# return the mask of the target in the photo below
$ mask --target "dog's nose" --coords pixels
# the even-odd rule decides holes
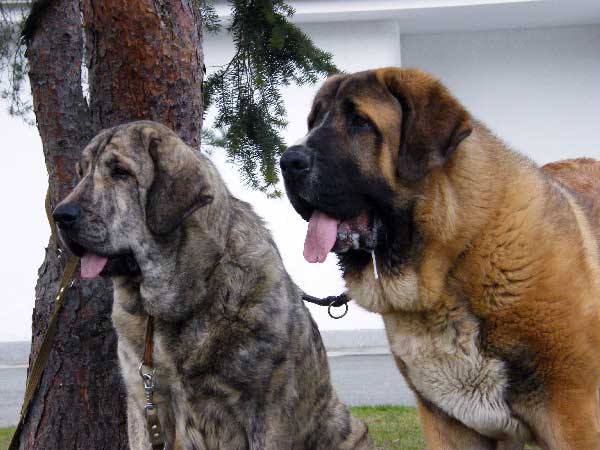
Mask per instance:
[[[300,145],[296,145],[288,148],[282,156],[280,162],[280,166],[284,177],[288,177],[297,178],[308,173],[311,166],[311,160],[310,156],[306,150],[306,147]]]
[[[81,209],[78,204],[72,203],[65,203],[57,206],[53,212],[52,216],[55,222],[62,228],[68,228],[72,226],[78,222],[80,218],[81,213]]]

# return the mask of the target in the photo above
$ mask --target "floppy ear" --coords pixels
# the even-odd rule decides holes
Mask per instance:
[[[145,127],[140,131],[142,143],[148,151],[154,163],[154,179],[147,196],[146,213],[147,224],[152,234],[165,235],[175,230],[185,219],[199,208],[212,202],[213,198],[209,193],[209,189],[202,171],[202,163],[192,150],[177,138],[173,136],[166,135],[151,127]]]
[[[425,177],[432,169],[444,165],[462,141],[472,133],[472,124],[470,115],[466,110],[449,92],[440,82],[421,71],[406,69],[387,69],[383,74],[383,80],[389,91],[399,100],[402,110],[400,145],[397,162],[397,172],[400,178],[410,182],[418,181]]]

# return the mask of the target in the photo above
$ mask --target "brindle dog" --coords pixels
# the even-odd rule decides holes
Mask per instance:
[[[372,449],[365,424],[352,416],[331,387],[327,358],[318,330],[302,300],[302,294],[284,269],[278,250],[265,226],[249,205],[231,196],[211,161],[189,148],[167,127],[143,120],[101,131],[84,150],[78,168],[81,181],[53,212],[64,243],[81,259],[82,277],[110,276],[114,284],[113,322],[118,335],[118,354],[128,394],[128,430],[131,449],[138,450],[150,448],[144,416],[145,395],[138,371],[143,352],[146,320],[151,315],[154,321],[154,364],[158,378],[157,399],[159,416],[165,432],[168,449],[205,450],[215,449],[290,450]]]
[[[331,250],[337,253],[350,296],[368,310],[382,314],[396,363],[417,397],[423,429],[430,450],[521,449],[528,439],[552,450],[600,449],[600,424],[598,396],[600,377],[600,173],[598,161],[582,160],[554,164],[542,170],[509,148],[471,115],[440,82],[418,70],[389,68],[329,78],[318,92],[308,119],[309,134],[283,154],[281,165],[290,202],[309,223],[304,255],[309,262],[322,262]]]

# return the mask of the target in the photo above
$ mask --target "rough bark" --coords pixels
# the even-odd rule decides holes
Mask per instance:
[[[202,53],[199,17],[188,2],[171,0],[83,0],[83,25],[79,0],[46,1],[28,30],[28,56],[35,112],[48,171],[51,202],[55,206],[75,184],[74,164],[86,142],[102,128],[134,119],[151,119],[160,121],[178,131],[189,144],[199,146],[202,114],[201,86],[202,78]],[[110,283],[104,280],[78,280],[69,292],[62,311],[50,358],[21,434],[21,449],[42,450],[60,449],[111,450],[127,448],[124,394],[116,356],[116,338],[111,324],[112,290]],[[33,321],[31,362],[35,357],[54,304],[54,299],[65,261],[54,249],[52,237],[39,273]],[[89,60],[89,109],[82,92],[81,77],[84,37]]]
[[[70,291],[61,314],[52,352],[21,436],[21,449],[106,449],[125,448],[125,418],[119,376],[115,368],[116,341],[110,320],[111,292],[107,282],[94,282],[76,283]],[[81,70],[83,43],[79,5],[77,0],[59,0],[49,3],[39,16],[27,50],[34,107],[48,172],[51,203],[55,205],[67,194],[74,184],[74,165],[83,146],[93,135],[89,111],[82,92],[81,81]],[[35,357],[54,304],[54,299],[66,258],[59,258],[52,244],[48,246],[45,260],[40,269],[33,316],[32,361]],[[111,446],[108,442],[118,442],[119,446]]]
[[[202,120],[202,101],[201,92],[203,60],[199,11],[195,1],[123,0],[83,0],[88,59],[92,116],[95,123],[104,128],[132,120],[145,119],[157,120],[176,130],[185,141],[199,149]]]

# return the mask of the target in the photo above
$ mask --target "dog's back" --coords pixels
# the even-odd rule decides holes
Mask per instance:
[[[594,159],[588,158],[578,158],[549,163],[543,166],[542,170],[556,179],[573,191],[596,204],[600,204],[600,162]]]
[[[285,436],[275,438],[287,444],[284,448],[313,450],[352,449],[359,450],[372,448],[366,425],[351,415],[348,408],[339,399],[331,384],[327,355],[319,330],[302,299],[302,292],[291,279],[285,270],[277,248],[261,218],[256,215],[249,204],[232,198],[232,210],[237,218],[232,224],[232,232],[241,238],[231,250],[238,255],[236,259],[256,272],[255,276],[263,281],[265,288],[260,303],[252,307],[252,312],[257,318],[264,314],[268,319],[273,343],[267,351],[277,360],[266,390],[273,413],[267,419],[267,428],[276,434],[278,429],[288,431]]]
[[[600,246],[600,161],[590,158],[575,158],[549,163],[541,167],[543,171],[558,181],[572,193],[584,210],[597,241]]]

